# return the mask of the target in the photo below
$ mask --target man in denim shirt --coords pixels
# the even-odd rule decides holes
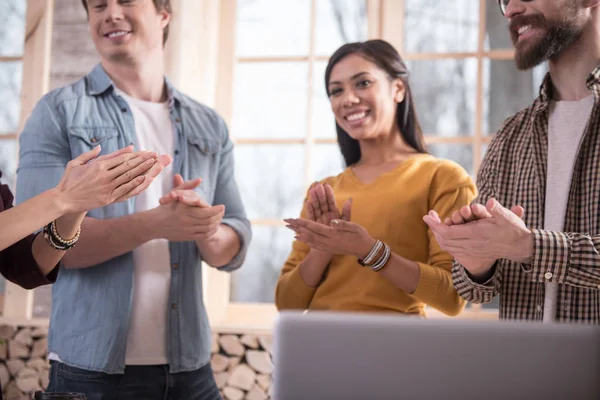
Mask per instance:
[[[23,201],[55,185],[59,180],[68,161],[99,144],[104,154],[132,144],[136,147],[173,155],[172,169],[163,171],[166,181],[155,180],[143,196],[91,211],[83,222],[79,242],[65,257],[54,289],[49,338],[49,350],[52,363],[49,390],[83,392],[89,400],[114,398],[191,400],[220,398],[210,367],[210,330],[202,296],[202,260],[219,270],[232,271],[242,264],[252,236],[234,177],[233,147],[223,120],[212,110],[195,102],[172,87],[164,77],[163,48],[171,15],[170,0],[84,0],[91,34],[102,63],[80,81],[49,93],[38,102],[20,137],[20,159],[17,194],[18,200]]]

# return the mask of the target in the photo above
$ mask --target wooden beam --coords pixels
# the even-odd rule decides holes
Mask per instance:
[[[165,65],[166,73],[173,85],[190,97],[208,106],[214,107],[217,88],[216,83],[218,49],[219,21],[220,4],[219,0],[174,0],[172,3],[173,11],[168,40],[165,47]]]
[[[36,103],[49,89],[50,56],[52,33],[54,0],[28,0],[27,4],[25,45],[24,49],[21,100],[21,111],[18,132],[22,131],[24,125]],[[3,316],[9,318],[23,318],[28,319],[32,318],[33,302],[33,291],[28,291],[6,280]]]

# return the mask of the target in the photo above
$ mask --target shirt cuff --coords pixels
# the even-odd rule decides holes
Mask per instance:
[[[496,278],[497,268],[497,260],[491,268],[495,271],[490,278],[484,282],[480,283],[473,280],[468,272],[464,266],[459,265],[458,271],[458,275],[459,279],[466,283],[467,285],[477,289],[483,292],[488,292],[493,295],[494,287],[494,282]]]
[[[555,282],[560,283],[565,281],[568,269],[570,257],[570,242],[568,236],[562,233],[537,229],[533,229],[534,239],[534,245],[532,261],[531,265],[526,265],[522,266],[524,271],[532,274],[532,280],[539,283],[546,282]]]
[[[417,262],[420,270],[420,277],[416,289],[411,295],[426,303],[431,303],[430,299],[435,298],[440,288],[440,274],[437,268],[427,264]]]
[[[224,271],[232,271],[238,269],[243,263],[245,259],[250,241],[250,234],[247,228],[247,224],[237,219],[233,218],[224,218],[221,223],[232,228],[236,233],[240,241],[240,249],[238,252],[229,263],[216,269]]]

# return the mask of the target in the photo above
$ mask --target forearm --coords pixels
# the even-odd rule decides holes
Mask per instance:
[[[411,294],[416,290],[420,277],[420,269],[418,263],[407,259],[393,253],[391,253],[390,259],[385,267],[380,272],[382,275],[396,286],[405,292]]]
[[[312,249],[304,260],[298,267],[300,276],[304,282],[309,287],[314,288],[318,287],[322,280],[325,272],[332,258],[331,254]]]
[[[198,240],[197,243],[198,248],[203,260],[211,266],[217,268],[225,266],[231,262],[241,249],[241,242],[236,231],[228,225],[222,224],[219,227],[217,232],[211,238],[204,240]]]
[[[38,235],[33,242],[32,249],[33,256],[43,274],[46,275],[52,271],[60,261],[66,253],[67,251],[57,250],[50,246],[43,235]],[[87,213],[81,213],[77,214],[68,214],[57,219],[56,222],[56,229],[59,235],[64,239],[68,240],[76,236],[78,230],[86,214]]]
[[[41,228],[64,214],[66,207],[54,190],[51,189],[40,194],[18,205],[0,213],[0,227],[9,227],[9,229],[0,229],[0,251],[15,243]]]
[[[76,246],[67,252],[63,260],[63,265],[68,268],[85,268],[93,266],[130,252],[141,245],[153,239],[158,238],[156,234],[156,224],[154,224],[153,211],[151,210],[118,218],[108,219],[103,220],[86,217],[81,224],[81,234]]]
[[[278,310],[289,309],[298,309],[303,310],[308,308],[318,285],[322,282],[323,276],[328,267],[332,257],[330,254],[311,249],[307,253],[305,258],[297,266],[286,265],[279,280],[276,288],[275,299],[276,306]]]

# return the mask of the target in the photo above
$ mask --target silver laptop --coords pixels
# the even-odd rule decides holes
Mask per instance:
[[[275,328],[273,358],[275,369],[273,376],[273,400],[309,399],[314,400],[372,400],[399,399],[422,400],[571,399],[600,399],[600,328],[580,325],[546,325],[522,322],[472,321],[454,319],[430,320],[390,315],[314,312],[306,313],[282,312],[277,319]]]

